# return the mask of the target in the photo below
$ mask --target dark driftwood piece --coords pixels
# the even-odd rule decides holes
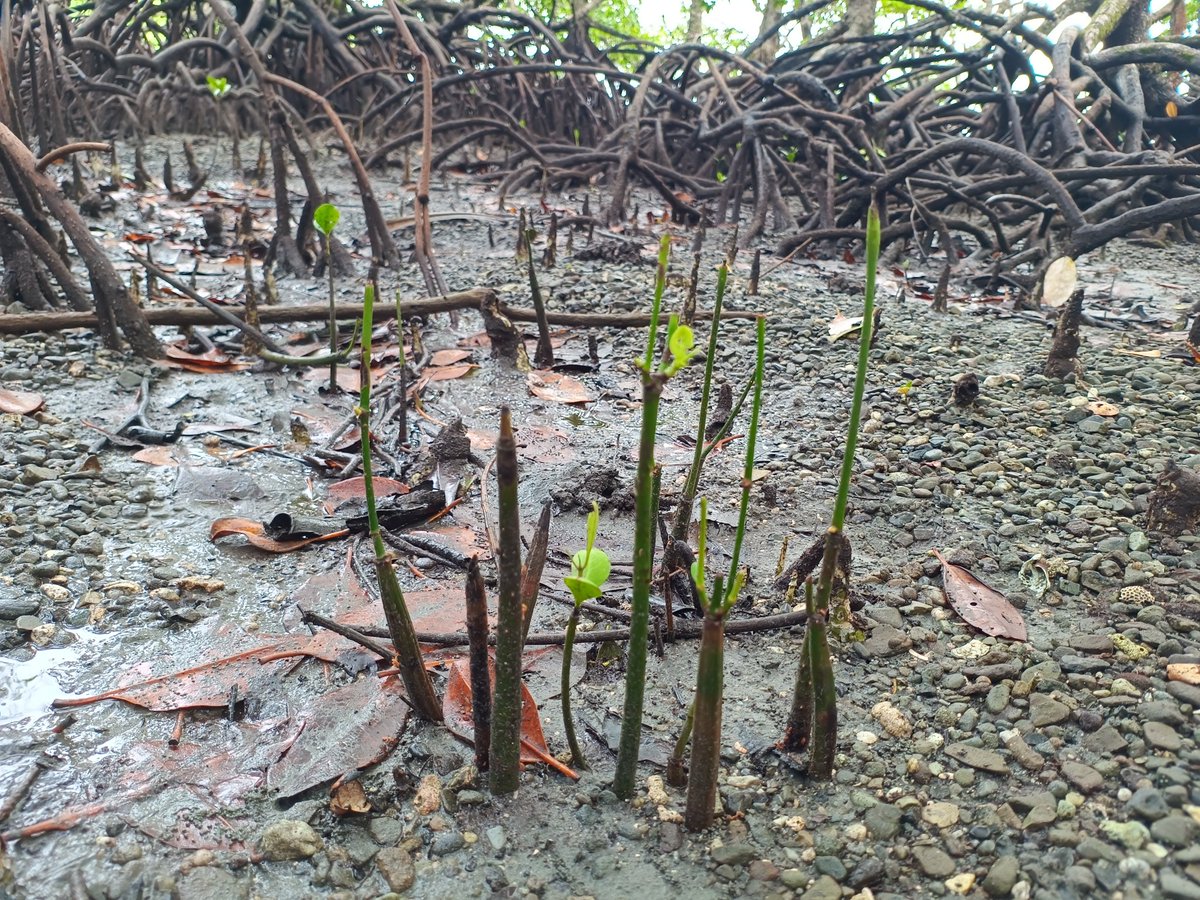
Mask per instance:
[[[1200,524],[1200,472],[1180,467],[1172,460],[1168,460],[1150,496],[1147,517],[1147,527],[1154,531],[1160,531],[1173,536],[1179,536],[1186,533],[1195,533]]]
[[[0,334],[18,334],[79,328],[97,328],[99,323],[96,313],[73,312],[0,315]],[[425,316],[457,310],[477,309],[495,295],[487,288],[476,288],[439,297],[408,302],[403,305],[404,317]],[[585,327],[640,328],[649,325],[649,315],[641,313],[602,314],[547,312],[549,324]],[[144,319],[151,325],[201,326],[222,324],[222,319],[208,309],[190,307],[144,310]],[[316,305],[259,307],[258,316],[261,324],[324,321],[329,316],[329,305]],[[344,301],[335,305],[335,314],[339,320],[353,320],[362,316],[362,304]],[[500,306],[499,310],[512,321],[536,323],[536,312],[531,309]],[[724,309],[721,319],[756,319],[761,315],[757,312]],[[376,306],[374,318],[378,321],[387,321],[395,317],[395,307],[389,303]],[[227,306],[225,310],[244,321],[245,311],[243,306]],[[711,311],[699,310],[695,316],[700,320],[711,319]]]
[[[1074,292],[1061,311],[1055,329],[1053,341],[1043,372],[1045,376],[1055,378],[1065,378],[1078,370],[1080,366],[1077,356],[1080,345],[1080,336],[1079,332],[1082,315],[1084,291],[1080,289]]]

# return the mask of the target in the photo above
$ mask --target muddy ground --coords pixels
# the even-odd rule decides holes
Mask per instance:
[[[337,422],[352,409],[351,394],[320,395],[315,377],[293,368],[195,374],[100,350],[90,332],[4,338],[0,385],[46,396],[44,411],[0,422],[0,636],[0,796],[11,797],[36,763],[45,768],[4,824],[15,830],[80,807],[74,827],[9,842],[3,890],[17,897],[543,896],[852,897],[1200,897],[1200,750],[1196,743],[1200,687],[1165,679],[1167,662],[1200,662],[1200,538],[1146,533],[1145,503],[1166,460],[1200,467],[1200,369],[1185,363],[1180,331],[1200,287],[1196,250],[1123,243],[1079,261],[1089,309],[1078,374],[1062,382],[1039,375],[1050,342],[1050,314],[1023,312],[972,287],[966,261],[947,315],[932,313],[927,299],[941,263],[906,260],[907,276],[882,272],[883,328],[873,349],[849,527],[864,634],[835,648],[841,723],[835,782],[818,786],[774,749],[787,713],[801,630],[735,636],[728,641],[721,822],[708,833],[689,836],[678,822],[682,793],[656,780],[685,713],[695,673],[695,642],[678,641],[651,655],[641,792],[631,806],[608,792],[623,692],[621,647],[610,644],[576,654],[574,704],[592,770],[575,782],[540,765],[527,768],[517,796],[497,801],[471,779],[471,750],[443,728],[409,722],[387,759],[360,772],[370,812],[334,816],[327,783],[286,798],[262,775],[313,714],[315,698],[373,676],[303,657],[274,665],[235,709],[189,712],[177,748],[168,746],[177,717],[110,700],[75,709],[69,727],[51,700],[89,695],[301,632],[296,603],[333,612],[344,595],[348,540],[276,555],[208,534],[217,517],[321,516],[331,481],[301,463],[221,442],[220,435],[300,454],[298,423]],[[788,611],[787,599],[771,585],[784,539],[790,561],[827,525],[848,412],[855,343],[827,338],[831,319],[860,308],[861,264],[801,258],[768,271],[757,296],[746,296],[750,251],[741,251],[726,305],[769,313],[767,382],[747,543],[752,576],[737,618]],[[521,497],[527,535],[545,498],[556,502],[550,547],[569,554],[582,545],[584,504],[607,481],[599,545],[628,562],[633,518],[620,499],[633,477],[639,402],[634,366],[644,331],[562,331],[559,358],[585,362],[594,335],[600,367],[572,373],[596,399],[574,406],[532,396],[525,375],[490,359],[475,312],[423,323],[427,348],[470,350],[471,375],[429,382],[411,439],[423,448],[443,423],[461,416],[484,460],[502,402],[510,404],[523,438]],[[127,273],[123,236],[153,234],[155,259],[186,273],[198,259],[200,287],[236,301],[242,267],[198,247],[204,205],[232,209],[247,196],[268,229],[271,200],[217,166],[202,204],[122,192],[95,226]],[[474,214],[435,222],[435,242],[450,289],[491,286],[510,304],[528,306],[528,281],[514,254],[515,217],[480,185],[454,177],[435,186],[434,212]],[[658,226],[641,234],[641,262],[581,261],[560,246],[558,266],[538,273],[552,309],[599,312],[647,309]],[[1028,642],[983,637],[946,605],[935,547],[1003,592],[1024,612]],[[190,426],[169,459],[134,460],[135,448],[109,446],[84,467],[99,432],[122,422],[144,378],[152,385],[148,417],[157,427]],[[691,457],[674,440],[694,430],[702,368],[695,365],[669,386],[659,433],[669,503]],[[429,630],[455,630],[459,571],[418,556],[402,581],[413,597],[429,596]],[[729,554],[743,444],[736,439],[705,468],[718,554]],[[557,693],[558,652],[534,657],[529,678],[552,753],[565,750]],[[437,527],[442,540],[486,554],[478,472],[465,502]],[[740,387],[752,367],[751,325],[733,321],[722,334],[717,378]],[[361,232],[347,173],[325,160],[347,238]],[[690,267],[690,234],[679,231],[667,300],[679,304]],[[707,307],[727,233],[707,239],[699,303]],[[280,280],[282,302],[322,302],[322,280]],[[548,596],[539,604],[534,631],[561,631],[569,607]],[[384,294],[424,295],[415,268],[384,274]],[[398,215],[407,192],[394,170],[377,177],[377,194]],[[950,402],[956,378],[975,373],[981,395],[964,408]],[[322,756],[349,759],[336,715]],[[562,212],[581,209],[584,190],[546,200]],[[607,594],[622,609],[630,581],[617,574]],[[362,283],[344,278],[340,294],[355,299]],[[543,583],[554,588],[564,572],[552,562]],[[398,730],[396,709],[384,718],[384,739]],[[304,341],[303,325],[271,329]]]

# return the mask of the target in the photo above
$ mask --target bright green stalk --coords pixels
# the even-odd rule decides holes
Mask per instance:
[[[792,708],[784,739],[784,749],[797,750],[805,743],[800,733],[810,731],[804,717],[811,715],[811,749],[809,772],[812,777],[829,778],[832,772],[837,726],[836,695],[828,638],[829,607],[833,582],[844,537],[843,530],[853,467],[853,458],[858,436],[874,320],[874,303],[881,231],[878,213],[873,205],[868,211],[866,235],[866,283],[863,317],[853,399],[845,452],[831,524],[826,534],[821,570],[815,598],[809,601],[806,647],[797,676]]]
[[[680,500],[673,524],[672,537],[676,540],[686,540],[693,505],[698,488],[698,484],[705,457],[705,438],[714,364],[721,320],[721,315],[728,276],[728,266],[724,264],[718,269],[716,293],[707,347],[704,377],[693,459]]]
[[[665,288],[667,264],[669,259],[670,240],[668,235],[663,235],[660,244],[656,274],[655,290],[648,336],[647,350],[644,359],[646,370],[653,371],[654,352],[658,337],[658,326],[660,314],[662,296]]]
[[[331,233],[324,234],[326,267],[328,275],[329,295],[329,309],[330,349],[330,375],[329,388],[331,392],[337,390],[337,372],[338,330],[335,299],[335,276],[332,262]]]
[[[633,569],[633,591],[622,728],[613,791],[622,799],[631,799],[636,789],[636,767],[640,751],[649,627],[649,601],[653,574],[654,520],[653,472],[656,433],[660,401],[668,375],[654,368],[654,353],[669,250],[669,239],[665,235],[661,243],[646,355],[641,362],[643,399],[638,465],[635,483],[636,511]]]
[[[636,787],[636,767],[641,745],[641,728],[648,644],[650,587],[653,574],[654,521],[653,516],[654,499],[651,488],[658,411],[665,379],[656,372],[643,372],[643,407],[638,468],[635,482],[636,512],[633,570],[633,591],[622,729],[613,791],[622,799],[631,799]]]
[[[385,616],[396,652],[402,680],[414,709],[422,718],[435,722],[442,721],[442,711],[423,661],[415,630],[393,567],[382,540],[374,493],[370,444],[370,366],[374,287],[369,284],[364,293],[363,328],[360,401],[356,411],[359,425],[364,487],[370,533],[375,553],[375,565]]]
[[[496,445],[497,461],[499,535],[498,592],[492,739],[489,770],[491,791],[495,794],[513,793],[518,787],[520,750],[522,615],[520,590],[521,582],[521,554],[516,447],[509,408],[502,405],[499,437]]]
[[[756,363],[754,381],[754,394],[751,411],[751,419],[747,437],[743,477],[741,484],[741,499],[739,516],[729,574],[727,583],[733,587],[740,560],[740,554],[744,539],[750,492],[752,487],[753,469],[756,440],[761,409],[763,380],[765,365],[765,344],[766,320],[760,317],[757,322],[757,334]],[[717,597],[717,601],[722,603],[724,598]]]
[[[868,211],[866,235],[866,282],[862,325],[854,391],[847,440],[831,528],[841,531],[844,525],[855,451],[859,432],[863,399],[874,323],[874,305],[876,290],[876,271],[878,263],[881,235],[880,220],[876,209],[873,204]]]

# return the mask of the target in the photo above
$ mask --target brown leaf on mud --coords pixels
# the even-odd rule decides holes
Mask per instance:
[[[1167,677],[1169,681],[1179,681],[1191,685],[1200,685],[1200,664],[1194,663],[1174,663],[1166,666]]]
[[[406,726],[409,711],[398,679],[367,676],[313,698],[294,717],[303,723],[303,730],[284,756],[267,770],[267,786],[281,797],[290,797],[316,785],[338,778],[348,772],[375,764],[385,758],[395,747]]]
[[[149,465],[161,467],[175,467],[187,460],[188,456],[186,448],[179,445],[156,445],[146,447],[132,455],[132,459]]]
[[[0,412],[25,415],[35,412],[44,406],[45,400],[43,396],[33,392],[17,391],[0,388]]]
[[[372,807],[359,780],[354,780],[336,785],[331,791],[330,804],[330,810],[335,816],[342,817],[352,814],[363,814],[371,811]]]
[[[527,384],[531,393],[538,398],[553,402],[567,404],[588,403],[596,399],[593,393],[579,380],[565,374],[543,370],[534,370],[527,375]]]
[[[165,357],[159,361],[161,365],[201,373],[216,373],[246,370],[254,364],[248,361],[237,361],[218,349],[214,348],[201,354],[192,353],[176,346],[167,345],[164,349]]]
[[[473,363],[464,363],[460,364],[426,368],[422,374],[419,384],[423,385],[429,382],[456,380],[465,376],[480,367]]]
[[[51,705],[55,708],[72,708],[110,699],[119,700],[154,711],[162,712],[193,708],[220,708],[227,705],[234,685],[241,697],[255,696],[264,685],[277,679],[286,667],[283,663],[263,663],[261,658],[278,645],[259,646],[188,669],[159,676],[90,696],[55,699]]]
[[[943,566],[944,593],[951,606],[967,623],[989,635],[1023,641],[1027,639],[1026,627],[1020,612],[999,592],[982,582],[962,567],[948,563],[942,554],[935,549],[934,553]]]
[[[344,536],[348,533],[344,530],[297,540],[276,540],[266,535],[263,523],[239,517],[224,517],[213,521],[210,527],[210,541],[214,542],[221,538],[236,535],[243,535],[251,545],[273,553],[285,553],[294,551],[314,543]]]
[[[467,349],[461,349],[452,348],[438,350],[432,353],[430,360],[429,365],[435,367],[442,367],[451,366],[468,360],[473,354],[471,350]]]
[[[469,660],[460,657],[451,664],[448,684],[443,702],[444,723],[450,732],[473,746],[474,728]],[[536,704],[527,687],[522,683],[522,709],[520,733],[520,761],[524,765],[542,762],[570,778],[578,780],[578,775],[551,755],[546,744]],[[493,667],[491,674],[494,681],[495,672]]]

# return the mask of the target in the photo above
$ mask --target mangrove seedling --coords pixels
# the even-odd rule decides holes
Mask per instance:
[[[633,570],[633,591],[622,727],[613,790],[621,799],[631,799],[636,788],[636,768],[640,750],[650,610],[650,593],[653,571],[655,498],[652,491],[656,432],[660,401],[666,383],[688,363],[693,355],[694,335],[690,326],[678,325],[670,336],[668,359],[656,364],[655,357],[662,300],[670,249],[669,236],[664,235],[660,244],[654,296],[645,355],[636,362],[641,374],[643,403],[637,472],[635,482],[636,509]]]
[[[521,597],[521,546],[518,495],[518,473],[516,447],[509,408],[502,405],[499,436],[496,445],[496,468],[498,487],[498,592],[494,686],[489,774],[491,790],[496,794],[512,793],[517,789],[519,780],[520,733],[522,696],[521,691],[522,612]]]
[[[724,575],[716,575],[711,593],[706,588],[706,570],[707,499],[702,497],[696,569],[698,591],[704,611],[695,696],[689,718],[693,722],[692,745],[684,820],[686,827],[693,832],[710,828],[714,817],[720,757],[721,727],[723,696],[723,649],[725,616],[736,602],[744,580],[744,571],[738,569],[726,592]]]
[[[563,579],[574,600],[574,606],[567,624],[564,643],[561,679],[561,699],[564,727],[574,764],[580,768],[587,768],[586,761],[577,740],[570,705],[570,681],[572,652],[576,630],[582,606],[586,601],[600,596],[611,571],[610,559],[605,552],[595,547],[595,541],[598,528],[599,508],[594,500],[592,510],[587,519],[586,544],[585,549],[574,553],[571,563],[571,575]]]
[[[375,568],[389,633],[396,651],[397,663],[410,703],[417,714],[428,721],[437,722],[442,721],[442,708],[436,696],[422,657],[414,626],[395,572],[391,555],[387,552],[382,538],[373,485],[370,440],[370,404],[371,394],[370,371],[371,335],[375,287],[369,283],[364,293],[361,383],[359,403],[355,410],[361,437],[361,457],[370,536],[375,554]]]
[[[329,389],[331,392],[337,389],[336,377],[337,373],[338,331],[335,303],[335,290],[331,240],[333,231],[340,219],[340,211],[334,204],[322,203],[313,212],[313,223],[324,237],[324,249],[326,269],[328,276],[329,310],[330,371]],[[369,335],[363,336],[369,343]]]
[[[847,439],[831,523],[826,533],[820,573],[814,599],[811,583],[806,584],[806,600],[809,604],[808,623],[795,685],[792,708],[782,743],[783,749],[796,752],[811,746],[808,771],[811,778],[828,779],[832,776],[837,726],[836,695],[827,634],[834,580],[845,538],[843,533],[855,450],[858,436],[874,320],[874,304],[881,232],[878,212],[873,204],[868,211],[866,235],[866,283],[858,359]]]

